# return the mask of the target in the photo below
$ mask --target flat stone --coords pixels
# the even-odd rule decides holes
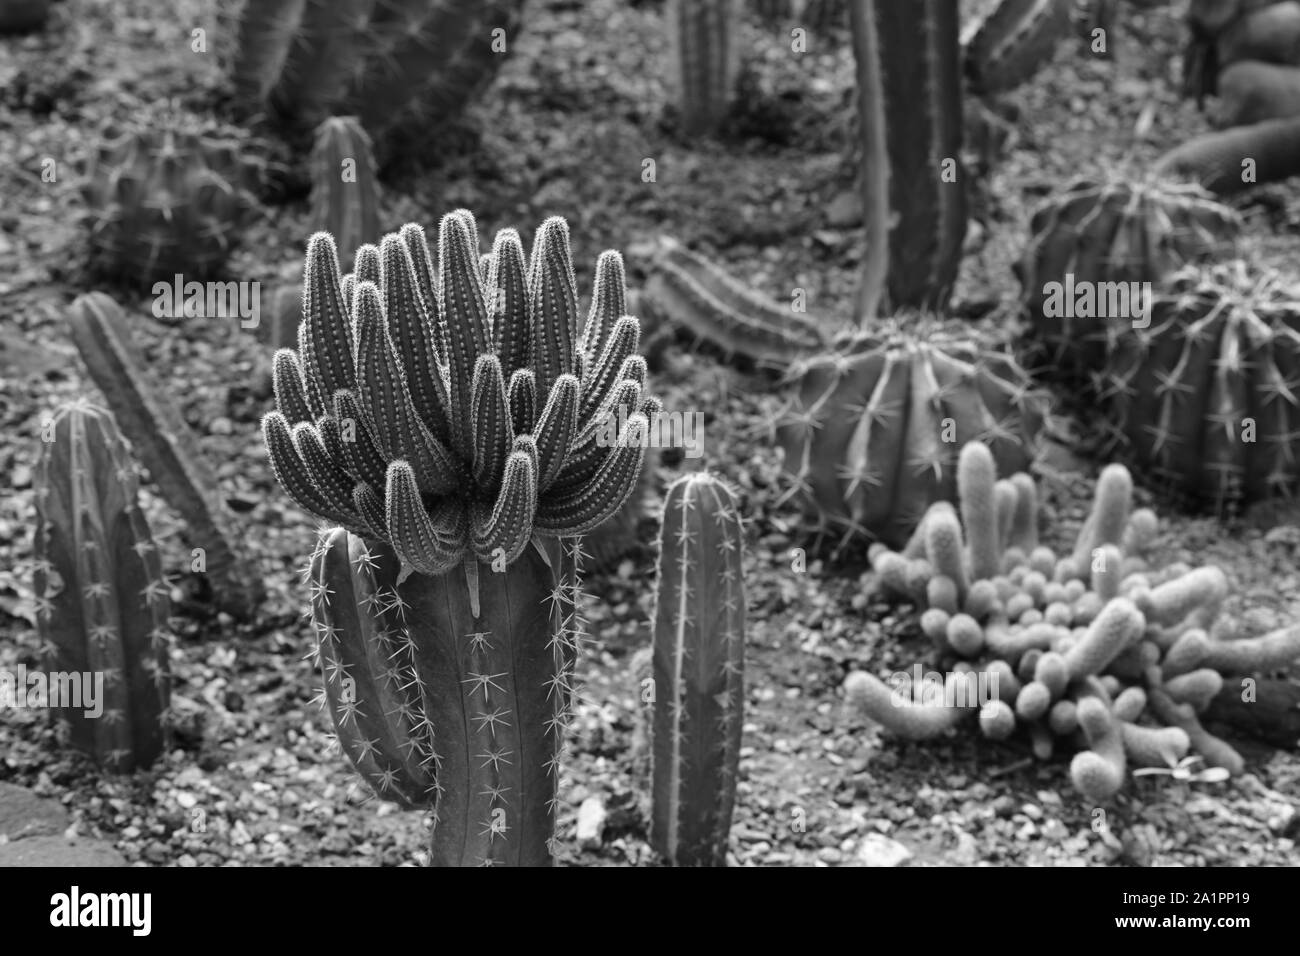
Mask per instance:
[[[880,834],[867,834],[861,841],[857,850],[856,861],[858,865],[869,867],[897,867],[909,859],[914,855],[907,847],[897,841]]]
[[[38,796],[28,789],[8,783],[0,783],[0,836],[12,841],[38,836],[60,834],[70,825],[70,819],[65,809],[55,801]]]
[[[61,836],[35,836],[0,845],[0,867],[123,867],[127,865],[125,858],[110,844],[103,841],[88,839],[70,841]]]

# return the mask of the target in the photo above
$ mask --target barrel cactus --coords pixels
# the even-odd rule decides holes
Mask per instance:
[[[161,571],[157,549],[137,500],[137,481],[127,449],[109,413],[83,401],[62,407],[47,424],[36,489],[35,572],[36,616],[49,674],[100,681],[97,715],[84,695],[76,707],[66,701],[50,702],[68,726],[70,742],[108,770],[124,772],[149,766],[163,751],[166,741],[165,715],[170,701],[169,592]]]
[[[671,864],[683,866],[724,866],[736,788],[743,715],[744,687],[745,596],[743,562],[743,528],[735,497],[722,482],[704,472],[684,476],[670,487],[665,499],[653,617],[653,685],[655,689],[652,740],[653,812],[651,843]]]
[[[519,28],[523,0],[280,0],[246,0],[239,13],[231,75],[238,99],[248,108],[267,113],[291,129],[309,130],[333,113],[355,113],[376,136],[407,122],[428,128],[455,117],[496,72]]]
[[[1148,305],[1142,283],[1155,283],[1188,262],[1199,260],[1234,242],[1241,228],[1241,218],[1195,185],[1154,179],[1132,180],[1116,176],[1103,182],[1079,179],[1042,203],[1031,217],[1031,240],[1017,268],[1032,336],[1047,354],[1055,373],[1078,377],[1099,368],[1104,360],[1107,340],[1135,321],[1143,321],[1137,310]],[[1122,293],[1128,307],[1122,307],[1113,293]],[[1093,297],[1082,305],[1076,292]]]
[[[348,531],[327,533],[313,563],[313,603],[331,709],[346,751],[365,776],[395,772],[397,791],[410,804],[435,787],[432,861],[440,865],[549,862],[556,781],[577,636],[577,538],[609,517],[634,490],[658,401],[646,395],[637,319],[626,315],[622,263],[616,252],[598,260],[592,307],[580,332],[567,225],[552,217],[537,230],[530,262],[514,229],[498,232],[490,255],[480,257],[475,219],[464,210],[440,221],[437,267],[418,224],[384,237],[376,252],[357,251],[357,273],[341,276],[332,237],[319,232],[308,242],[300,348],[276,353],[274,383],[278,410],[264,417],[264,434],[276,476],[301,508]],[[381,675],[384,643],[404,650],[425,704],[405,706]],[[396,752],[348,739],[357,706],[415,762],[384,764]],[[329,688],[351,663],[359,664],[345,694]]]
[[[137,287],[151,288],[156,281],[171,281],[176,274],[201,280],[219,271],[237,241],[239,230],[258,209],[256,194],[263,167],[245,134],[168,110],[152,112],[126,127],[107,131],[91,156],[81,188],[87,211],[92,267],[98,272]]]
[[[1294,491],[1300,476],[1295,446],[1300,429],[1300,287],[1276,273],[1253,271],[1241,260],[1202,269],[1191,266],[1177,273],[1155,301],[1150,328],[1124,331],[1098,379],[1117,450],[1139,465],[1138,474],[1191,503],[1200,503],[1221,511],[1273,494]]]
[[[799,497],[824,530],[866,536],[894,546],[907,537],[931,502],[954,495],[956,458],[962,446],[973,439],[987,441],[1003,474],[1024,470],[1037,455],[1037,438],[1047,416],[1047,401],[1031,388],[1027,373],[1008,356],[983,349],[967,335],[922,324],[912,329],[896,327],[848,339],[840,348],[799,364],[791,374],[798,391],[782,418],[778,433],[791,483],[791,494]]]

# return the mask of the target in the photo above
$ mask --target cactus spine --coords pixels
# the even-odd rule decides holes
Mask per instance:
[[[682,130],[688,137],[715,133],[728,112],[739,65],[739,22],[740,0],[670,0],[668,9],[669,27],[678,83]]]
[[[44,646],[47,672],[77,673],[102,682],[101,715],[87,716],[88,707],[61,705],[59,713],[69,726],[71,743],[111,771],[128,771],[149,766],[165,747],[164,717],[170,700],[168,589],[161,572],[157,550],[138,504],[136,478],[124,443],[108,413],[81,401],[62,408],[48,424],[49,439],[42,450],[36,491],[35,588],[38,626]]]
[[[665,501],[653,622],[653,673],[656,692],[653,727],[653,804],[652,845],[675,866],[724,865],[736,786],[743,711],[743,663],[745,632],[745,597],[743,571],[743,529],[735,498],[722,482],[704,473],[684,476],[669,488]]]
[[[306,511],[343,526],[325,534],[312,564],[313,604],[329,705],[347,757],[380,794],[411,806],[434,802],[433,862],[437,865],[544,864],[551,860],[555,789],[578,636],[578,537],[606,520],[625,500],[637,481],[657,400],[643,396],[646,364],[636,353],[640,325],[626,311],[621,258],[609,251],[598,259],[592,305],[580,334],[567,226],[558,216],[542,223],[529,264],[515,230],[499,231],[490,256],[479,256],[477,222],[460,209],[441,220],[436,263],[421,227],[412,224],[355,253],[355,272],[341,277],[332,237],[320,232],[308,242],[300,349],[277,351],[273,370],[277,409],[264,418],[264,433],[274,471],[288,494]]]
[[[70,331],[81,358],[141,460],[171,506],[184,518],[192,546],[203,548],[206,573],[212,578],[216,605],[239,620],[250,617],[265,593],[262,580],[241,553],[239,532],[215,477],[193,434],[171,399],[161,396],[145,372],[143,358],[130,338],[126,315],[112,299],[96,291],[75,299],[69,318]]]
[[[312,183],[311,202],[311,228],[313,232],[326,231],[333,235],[342,258],[341,267],[349,272],[352,267],[351,257],[354,250],[366,243],[377,243],[381,237],[379,219],[379,189],[370,138],[356,117],[330,117],[317,127],[310,162]]]

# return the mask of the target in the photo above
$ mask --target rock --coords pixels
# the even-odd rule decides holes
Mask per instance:
[[[29,789],[6,783],[0,783],[0,836],[16,841],[30,837],[53,835],[59,834],[69,826],[69,818],[65,809],[55,801],[38,797]]]
[[[578,813],[577,828],[577,839],[583,849],[592,850],[600,847],[607,814],[602,797],[594,795],[585,799],[580,806]]]
[[[123,867],[127,865],[125,858],[109,844],[98,840],[69,841],[61,836],[35,836],[0,845],[0,867]]]
[[[854,227],[861,224],[863,219],[861,195],[855,190],[844,190],[833,197],[826,209],[826,223],[833,229],[845,229]]]
[[[912,857],[911,851],[902,844],[888,837],[878,834],[868,834],[863,838],[858,847],[856,857],[857,865],[869,867],[897,867]]]

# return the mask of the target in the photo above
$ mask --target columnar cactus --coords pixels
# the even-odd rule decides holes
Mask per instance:
[[[379,217],[379,188],[370,138],[356,117],[329,117],[317,127],[309,164],[312,182],[311,203],[311,228],[313,232],[326,231],[332,235],[343,259],[341,268],[351,271],[351,255],[360,245],[378,242],[381,237]]]
[[[1117,448],[1161,487],[1221,511],[1269,495],[1293,490],[1300,479],[1300,466],[1293,443],[1300,424],[1300,397],[1297,393],[1296,371],[1300,366],[1300,289],[1276,273],[1252,274],[1244,262],[1235,261],[1204,269],[1189,268],[1177,274],[1153,305],[1150,328],[1126,330],[1115,345],[1107,366],[1098,376]]]
[[[238,96],[247,107],[262,110],[294,128],[308,130],[333,113],[352,113],[363,118],[366,127],[378,135],[410,120],[429,128],[454,117],[495,74],[519,27],[522,0],[246,0],[239,15],[236,56],[230,73]]]
[[[1048,354],[1054,372],[1080,376],[1098,369],[1106,356],[1106,343],[1121,331],[1120,327],[1143,319],[1135,310],[1150,303],[1133,300],[1142,293],[1141,283],[1156,283],[1186,263],[1200,260],[1234,242],[1241,228],[1241,219],[1233,210],[1214,201],[1197,186],[1153,179],[1134,181],[1118,177],[1102,183],[1079,179],[1037,207],[1031,221],[1031,240],[1017,268],[1032,336]]]
[[[672,864],[682,866],[724,866],[734,803],[743,717],[743,669],[746,613],[743,562],[743,527],[734,496],[722,482],[703,472],[679,478],[666,493],[653,618],[653,675],[655,692],[653,730],[653,802],[652,845]]]
[[[860,324],[875,318],[886,295],[888,308],[944,308],[956,279],[967,222],[966,180],[960,168],[963,130],[959,45],[959,21],[957,0],[913,0],[907,4],[872,0],[849,5],[857,75],[858,120],[862,145],[860,175],[867,223],[866,250],[857,311]]]
[[[192,548],[202,548],[202,569],[212,579],[215,605],[238,619],[250,618],[264,595],[263,581],[243,552],[242,534],[227,506],[215,474],[172,398],[161,395],[145,370],[145,361],[130,336],[128,319],[119,306],[106,294],[94,292],[77,297],[71,309],[68,328],[85,366],[165,499],[183,517]]]
[[[715,133],[728,112],[740,63],[739,42],[740,0],[670,0],[668,8],[669,27],[675,74],[679,89],[682,132],[690,136]]]
[[[94,147],[80,188],[87,210],[92,267],[99,273],[147,289],[157,281],[170,281],[178,272],[188,279],[202,279],[212,275],[223,265],[236,242],[239,230],[258,209],[255,193],[260,175],[260,163],[252,157],[247,136],[237,131],[217,128],[169,111],[151,113],[128,128],[108,134]]]
[[[170,701],[168,590],[149,528],[137,502],[137,486],[132,462],[109,413],[79,401],[59,410],[47,425],[36,485],[35,577],[36,615],[48,672],[95,682],[100,700],[60,701],[56,713],[69,724],[70,742],[107,769],[124,772],[149,766],[165,748],[164,717]]]
[[[783,369],[800,357],[808,357],[827,348],[827,333],[806,312],[796,311],[792,304],[783,304],[756,293],[727,274],[713,262],[664,237],[654,261],[653,270],[642,295],[655,323],[671,324],[675,330],[712,345],[729,357],[738,356],[760,367]]]
[[[1025,469],[1036,454],[1037,437],[1047,414],[1046,400],[1030,389],[1027,374],[1004,354],[983,351],[966,336],[955,336],[941,329],[905,331],[894,329],[853,339],[844,350],[812,359],[795,369],[798,393],[779,425],[778,438],[785,452],[785,468],[793,477],[792,494],[799,495],[824,528],[865,535],[895,546],[905,540],[931,502],[954,496],[956,456],[966,442],[986,439],[1000,471],[1006,474]]]
[[[1158,174],[1188,179],[1217,194],[1228,195],[1243,191],[1253,185],[1282,181],[1300,173],[1300,118],[1273,120],[1201,135],[1167,152],[1156,162],[1154,169]]]
[[[1000,0],[986,15],[971,23],[963,40],[963,55],[965,70],[974,92],[985,95],[1009,90],[1028,80],[1051,60],[1058,43],[1072,35],[1074,28],[1072,20],[1073,0]]]
[[[376,664],[386,647],[406,649],[425,703],[384,730],[417,762],[394,767],[399,791],[412,803],[436,775],[434,862],[449,865],[547,862],[562,735],[577,637],[577,538],[602,522],[620,506],[636,484],[657,400],[644,396],[645,364],[636,353],[640,326],[625,310],[622,263],[616,252],[601,255],[587,325],[579,331],[576,286],[565,221],[552,217],[537,231],[530,263],[515,230],[500,231],[482,270],[475,219],[463,209],[442,218],[436,268],[422,228],[413,224],[356,253],[356,272],[341,277],[333,239],[320,232],[308,244],[300,348],[276,353],[274,377],[277,410],[264,417],[264,433],[276,477],[300,507],[363,540],[328,534],[312,566],[317,585],[314,605],[330,704],[347,754],[367,777],[385,771],[348,727],[351,698],[331,685],[330,660],[354,661],[368,720],[382,721]],[[337,637],[333,629],[365,629],[369,635]]]

